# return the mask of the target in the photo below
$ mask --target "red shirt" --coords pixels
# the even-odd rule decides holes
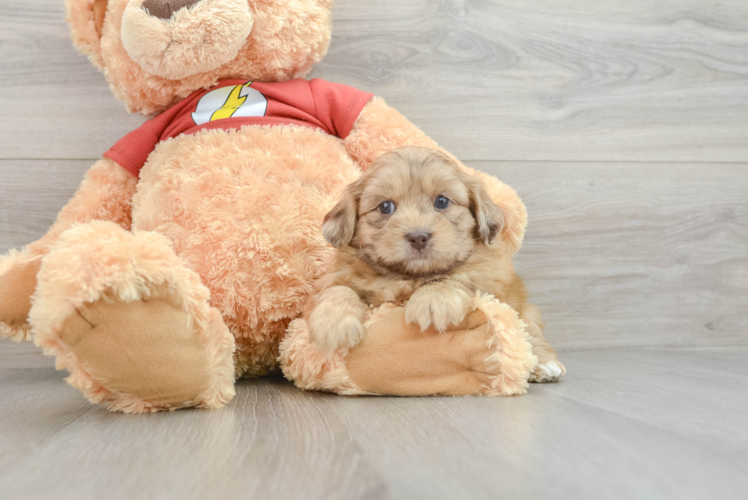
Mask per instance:
[[[245,125],[262,125],[295,124],[320,129],[329,134],[344,139],[350,132],[360,112],[373,95],[347,86],[314,79],[310,81],[299,79],[277,83],[264,83],[235,79],[220,81],[219,85],[210,89],[197,91],[176,105],[147,122],[117,142],[104,156],[113,160],[137,177],[150,154],[159,142],[183,134],[192,134],[205,129],[237,129]]]

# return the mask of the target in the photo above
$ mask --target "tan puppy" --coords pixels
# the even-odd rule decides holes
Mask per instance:
[[[376,306],[384,302],[405,303],[405,319],[410,323],[417,323],[423,331],[432,326],[439,332],[462,321],[476,292],[487,292],[514,308],[527,325],[534,351],[541,363],[530,380],[541,382],[557,380],[566,370],[542,335],[542,320],[539,309],[528,302],[525,287],[514,271],[511,253],[497,236],[503,228],[504,216],[500,208],[492,202],[482,182],[465,173],[452,159],[437,150],[419,147],[403,147],[384,154],[355,182],[347,187],[342,200],[326,215],[322,228],[325,239],[338,249],[330,272],[319,280],[307,308],[308,323],[313,341],[323,349],[351,348],[359,343],[363,335],[362,319],[369,306]]]

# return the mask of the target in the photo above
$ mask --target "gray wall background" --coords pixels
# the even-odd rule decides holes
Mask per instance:
[[[382,0],[375,2],[338,1],[334,8],[334,36],[328,57],[309,76],[346,83],[381,95],[442,145],[470,165],[496,175],[518,191],[529,208],[530,225],[516,265],[548,320],[547,336],[560,352],[627,346],[674,347],[748,345],[748,6],[741,0],[706,2],[699,0],[584,0],[519,2],[499,0]],[[119,138],[138,126],[144,118],[127,114],[110,93],[104,78],[73,50],[63,18],[63,0],[2,1],[0,23],[0,253],[40,238],[73,193],[85,170]],[[32,345],[0,340],[0,367],[52,366]]]

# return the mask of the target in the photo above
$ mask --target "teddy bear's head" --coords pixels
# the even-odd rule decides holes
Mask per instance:
[[[305,75],[324,55],[330,42],[332,0],[66,0],[68,21],[76,48],[89,56],[92,61],[105,75],[116,97],[124,102],[130,111],[150,114],[162,111],[197,90],[215,85],[221,78],[243,78],[260,81],[282,81]]]

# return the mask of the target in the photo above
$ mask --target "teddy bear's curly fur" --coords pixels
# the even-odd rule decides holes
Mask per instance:
[[[193,406],[213,408],[225,405],[233,395],[235,378],[261,375],[279,366],[301,387],[345,393],[432,394],[522,394],[536,362],[527,341],[526,327],[541,319],[520,318],[492,297],[475,298],[482,320],[459,331],[439,335],[406,329],[393,337],[393,315],[387,328],[376,329],[376,321],[391,310],[372,311],[370,336],[347,357],[322,358],[298,322],[285,335],[290,322],[300,314],[314,279],[323,273],[330,250],[319,229],[323,217],[334,205],[343,189],[384,152],[403,145],[438,146],[379,97],[368,101],[345,140],[299,125],[253,125],[231,130],[206,130],[160,142],[137,178],[107,157],[92,165],[79,189],[44,237],[21,250],[0,257],[0,335],[18,340],[32,339],[72,374],[67,380],[91,400],[118,411],[145,412]],[[244,78],[263,82],[283,81],[302,76],[325,54],[330,40],[332,0],[210,0],[170,2],[156,0],[67,0],[68,18],[75,45],[104,73],[115,96],[132,112],[159,114],[199,89],[210,88],[224,78]],[[500,239],[514,252],[520,247],[527,218],[524,207],[512,189],[491,177],[465,169],[482,178],[508,220]],[[167,18],[162,11],[184,3]],[[158,17],[147,9],[159,3]]]

